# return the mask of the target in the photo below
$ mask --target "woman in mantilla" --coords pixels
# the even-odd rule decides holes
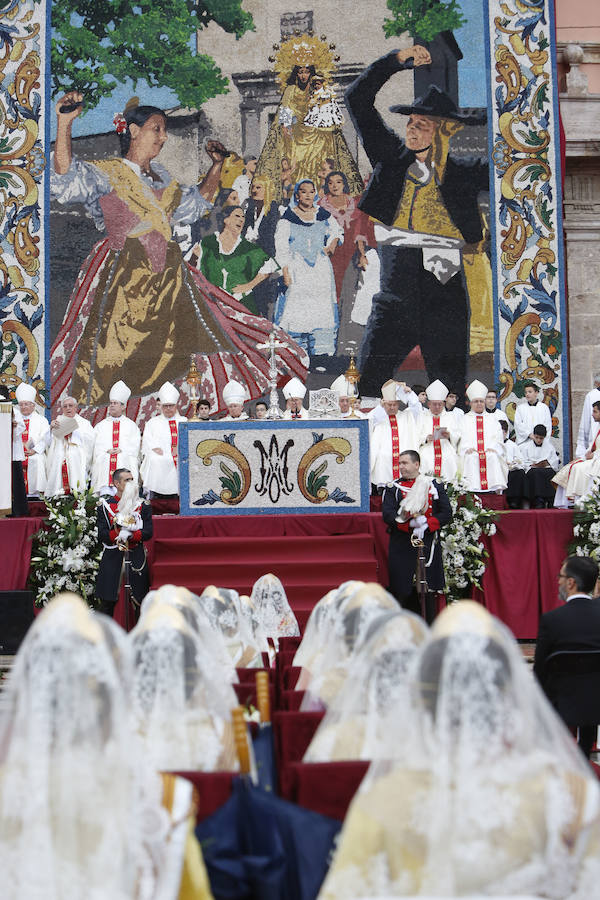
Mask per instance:
[[[216,140],[206,143],[212,165],[201,184],[181,187],[156,160],[167,138],[165,113],[156,107],[138,105],[136,97],[114,118],[123,157],[85,162],[71,155],[71,126],[81,111],[82,94],[71,91],[57,103],[58,122],[50,194],[61,203],[83,203],[100,231],[106,228],[107,236],[95,246],[82,268],[52,352],[52,397],[54,404],[67,392],[101,419],[111,385],[124,371],[133,394],[126,413],[142,422],[154,411],[154,395],[166,379],[181,387],[193,356],[202,379],[200,391],[218,406],[223,385],[233,377],[246,385],[251,399],[262,395],[268,382],[268,360],[255,346],[264,342],[273,325],[246,308],[225,291],[210,284],[201,272],[188,267],[172,234],[172,225],[192,223],[210,208],[226,150]],[[281,374],[296,374],[306,379],[307,355],[279,328],[277,338],[286,344],[277,357]]]

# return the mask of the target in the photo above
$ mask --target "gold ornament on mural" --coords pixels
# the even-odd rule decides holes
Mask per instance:
[[[247,459],[235,446],[225,441],[217,439],[207,439],[200,442],[196,448],[196,454],[203,462],[204,466],[211,466],[214,457],[219,456],[225,457],[228,461],[235,465],[236,470],[230,468],[227,463],[221,462],[219,468],[223,474],[220,478],[223,488],[220,494],[220,500],[230,506],[239,504],[247,495],[251,482],[251,470]]]
[[[298,465],[297,478],[298,486],[304,497],[312,503],[321,503],[327,500],[330,496],[325,484],[327,476],[322,475],[327,466],[327,461],[323,461],[317,468],[311,471],[311,467],[318,458],[327,455],[334,455],[336,463],[340,465],[344,463],[346,458],[351,452],[352,448],[350,443],[346,438],[330,437],[317,442],[304,453]]]
[[[280,44],[273,44],[273,50],[277,51],[274,56],[269,56],[269,61],[274,63],[273,67],[278,79],[279,87],[282,93],[295,66],[306,67],[312,66],[326,78],[336,69],[336,58],[333,54],[336,45],[328,43],[325,36],[318,37],[310,32],[298,35],[294,35]]]

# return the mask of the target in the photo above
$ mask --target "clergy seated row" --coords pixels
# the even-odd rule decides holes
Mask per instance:
[[[592,426],[589,431],[589,442],[587,446],[581,447],[578,441],[575,458],[555,474],[553,481],[556,486],[556,493],[554,505],[561,508],[568,508],[592,490],[595,479],[600,478],[600,399],[593,402],[591,406]]]
[[[516,420],[517,444],[504,442],[503,428],[509,429],[506,414],[496,408],[497,396],[479,381],[473,381],[466,392],[472,407],[468,413],[457,416],[454,409],[447,409],[448,388],[437,379],[426,390],[428,409],[423,409],[416,396],[406,385],[392,381],[386,382],[382,389],[382,404],[368,415],[374,424],[371,439],[371,482],[379,488],[399,477],[399,454],[405,450],[417,450],[421,457],[422,471],[448,482],[461,475],[469,490],[480,492],[501,492],[507,489],[509,478],[515,487],[516,477],[509,474],[516,467],[510,455],[518,450],[524,460],[521,466],[524,481],[515,503],[541,507],[552,501],[554,493],[550,480],[558,466],[558,458],[550,439],[551,421],[549,408],[537,399],[538,387],[527,387],[528,397],[525,403],[518,406]],[[543,439],[535,435],[536,428],[544,430]],[[398,411],[402,399],[407,405],[403,411]]]

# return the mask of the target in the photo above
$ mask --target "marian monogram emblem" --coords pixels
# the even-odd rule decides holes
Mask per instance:
[[[275,504],[279,501],[281,494],[288,495],[292,493],[295,485],[288,480],[289,471],[288,460],[289,449],[294,445],[293,439],[288,439],[280,452],[277,434],[273,434],[270,439],[267,452],[261,440],[255,440],[252,445],[260,452],[260,463],[259,468],[260,484],[255,485],[255,489],[261,498],[268,493],[270,501]]]

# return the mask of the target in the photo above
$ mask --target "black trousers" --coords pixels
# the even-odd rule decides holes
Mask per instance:
[[[117,602],[122,576],[124,572],[124,553],[116,549],[109,549],[105,548],[100,563],[96,583],[95,593],[97,598],[99,611],[112,617]],[[130,562],[129,579],[132,595],[138,603],[141,603],[149,589],[149,571],[143,544],[138,544],[130,552]]]
[[[22,464],[21,461],[13,461],[11,466],[12,472],[12,508],[11,513],[13,517],[23,517],[29,515],[29,509]]]
[[[462,271],[453,276],[446,284],[441,284],[433,274],[423,269],[423,254],[421,249],[380,246],[378,250],[381,266],[380,292],[375,295],[359,353],[358,367],[361,373],[361,393],[365,396],[378,396],[382,383],[391,377],[416,345],[420,346],[429,379],[438,378],[462,394],[466,379],[468,347],[469,301]]]

